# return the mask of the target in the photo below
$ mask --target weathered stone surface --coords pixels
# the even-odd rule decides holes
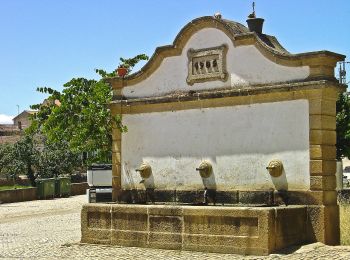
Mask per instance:
[[[336,187],[336,179],[335,175],[331,175],[333,176],[311,176],[310,179],[310,189],[313,190],[319,190],[330,191],[334,191]]]
[[[163,214],[166,216],[150,216],[149,219],[149,228],[150,232],[154,232],[155,233],[159,232],[168,233],[182,233],[182,225],[183,221],[182,217],[170,214]]]
[[[88,220],[87,224],[89,228],[95,228],[110,229],[111,225],[111,220],[110,207],[106,208],[102,207],[98,207],[97,210],[98,211],[87,211],[87,220]]]
[[[310,145],[310,159],[314,160],[317,159],[334,160],[334,159],[336,156],[336,149],[335,145]]]
[[[238,191],[227,192],[223,191],[217,191],[216,194],[216,203],[219,204],[225,205],[226,204],[237,204],[239,201],[238,195]]]
[[[335,116],[321,115],[310,115],[309,119],[310,123],[310,129],[319,130],[335,130],[336,126],[336,118]]]
[[[0,191],[0,203],[10,203],[23,201],[36,200],[37,198],[37,188],[27,188],[25,189],[5,190]]]
[[[258,235],[258,218],[251,217],[247,218],[247,217],[213,216],[202,216],[200,215],[196,216],[192,215],[190,216],[185,216],[184,223],[184,232],[190,234],[197,234],[220,235],[228,235],[235,236],[233,235],[248,236],[254,236]]]
[[[308,210],[307,236],[307,238],[310,242],[318,241],[328,245],[339,245],[340,241],[339,224],[339,209],[338,205],[327,206],[323,206],[317,205],[319,206],[308,206],[307,210]]]
[[[287,244],[300,244],[305,242],[306,238],[306,234],[305,232],[307,224],[306,222],[307,216],[307,212],[306,207],[300,208],[296,208],[292,211],[287,208],[283,207],[276,211],[275,219],[276,227],[275,225],[276,231],[276,236],[275,241],[276,245],[276,249],[281,249]],[[293,223],[293,225],[290,224]]]
[[[310,160],[310,172],[311,176],[330,175],[334,175],[336,171],[336,160]]]
[[[125,203],[147,204],[160,203],[173,203],[182,204],[199,205],[203,205],[205,201],[204,196],[204,190],[196,190],[192,191],[182,190],[167,190],[148,189],[144,190],[122,190],[119,197],[119,201]],[[219,191],[208,189],[207,192],[207,203],[211,205],[216,204],[238,204],[238,191]],[[249,203],[253,205],[253,201]]]
[[[239,203],[244,204],[258,204],[273,205],[273,191],[239,191]]]
[[[310,130],[310,144],[313,145],[335,145],[336,143],[336,132],[333,130]]]
[[[166,250],[143,247],[135,247],[137,244],[132,244],[131,240],[121,240],[111,246],[102,244],[95,244],[77,243],[81,238],[81,207],[86,201],[86,195],[51,200],[31,201],[0,206],[0,220],[1,232],[0,255],[1,259],[110,259],[133,260],[137,259],[148,260],[161,260],[166,259],[189,260],[218,259],[222,260],[263,259],[275,260],[280,259],[290,260],[311,259],[325,259],[329,260],[350,259],[350,246],[343,246],[349,244],[349,240],[342,240],[342,246],[327,246],[320,242],[306,245],[292,247],[272,254],[268,256],[255,256],[259,254],[267,254],[262,252],[252,256],[241,255],[249,253],[249,249],[233,247],[235,244],[223,245],[222,252],[226,249],[226,254],[210,253],[207,248],[217,249],[217,246],[211,246],[189,245],[181,250]],[[348,209],[345,213],[343,234],[348,232]],[[147,241],[147,233],[143,238],[139,236],[136,242],[140,244],[142,240]],[[123,242],[133,247],[121,246]],[[258,252],[259,248],[253,250]]]
[[[146,231],[147,229],[147,219],[148,217],[146,212],[146,214],[138,213],[133,213],[113,212],[112,217],[112,229],[119,230],[127,230]]]
[[[156,202],[175,202],[176,200],[176,191],[174,190],[154,190],[154,198]]]
[[[331,190],[329,191],[292,191],[288,192],[288,204],[295,205],[336,205],[337,201],[337,194],[335,190]]]
[[[335,116],[336,114],[336,107],[335,102],[334,100],[320,99],[313,99],[309,101],[309,111],[310,115],[315,115],[313,114],[320,115],[324,115]]]
[[[133,204],[142,204],[146,203],[146,191],[144,190],[138,190],[135,189],[131,190],[119,190],[120,194],[119,192],[118,200],[119,202]]]
[[[230,253],[249,254],[268,255],[269,251],[262,243],[261,239],[257,237],[244,237],[226,236],[204,235],[185,234],[184,239],[183,250],[188,250],[209,252]],[[249,246],[245,245],[249,244]]]
[[[133,231],[121,230],[117,230],[119,231],[112,230],[111,233],[111,238],[110,243],[113,245],[126,246],[130,246],[134,247],[139,246],[145,247],[147,246],[148,236],[148,232],[137,231],[131,230]]]
[[[182,206],[174,205],[153,205],[148,207],[147,206],[149,215],[166,216],[181,216],[183,213],[183,208]]]
[[[336,193],[334,189],[335,181],[335,176],[333,175],[318,176],[310,176],[310,191],[304,191],[294,190],[286,191],[282,190],[278,191],[269,190],[263,191],[211,191],[214,193],[208,197],[209,205],[215,205],[222,206],[226,205],[239,206],[249,205],[258,207],[262,206],[285,205],[328,205],[336,203]],[[162,197],[162,202],[156,201],[154,197],[150,199],[151,195],[147,195],[147,191],[141,190],[126,190],[122,192],[120,197],[122,202],[126,203],[141,204],[158,204],[169,205],[174,204],[174,195],[176,198],[176,205],[195,205],[199,207],[195,208],[200,211],[200,206],[204,206],[204,200],[203,191],[161,191]],[[215,198],[215,200],[211,200],[210,198]],[[155,194],[151,191],[152,196]],[[157,209],[151,209],[152,211]]]
[[[93,243],[104,243],[116,245],[150,247],[172,249],[201,250],[213,252],[257,254],[268,254],[278,249],[304,241],[304,230],[307,224],[306,210],[305,206],[273,207],[244,207],[182,206],[158,205],[125,205],[121,204],[107,205],[90,205],[83,206],[82,215],[82,241]],[[98,215],[102,216],[102,221],[95,221]],[[102,214],[111,214],[108,218]],[[110,224],[106,223],[108,219],[112,220]]]
[[[149,235],[148,246],[151,247],[159,248],[172,249],[181,249],[182,245],[182,234],[176,233],[158,233],[150,232]]]
[[[204,199],[203,198],[203,193],[204,191],[200,192],[202,191],[193,190],[195,191],[176,191],[176,202],[179,203],[190,204],[194,204],[203,203]]]
[[[85,243],[94,243],[109,244],[111,239],[110,231],[111,229],[111,221],[110,206],[104,205],[97,205],[94,207],[90,207],[86,204],[82,209],[81,215],[82,237],[81,241]]]

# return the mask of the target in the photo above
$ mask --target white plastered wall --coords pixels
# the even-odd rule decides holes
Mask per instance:
[[[286,82],[296,80],[301,80],[307,78],[309,74],[309,66],[297,67],[290,67],[277,64],[264,57],[257,48],[252,45],[234,47],[232,41],[225,33],[218,29],[210,28],[205,28],[194,34],[189,40],[185,46],[180,56],[176,56],[165,58],[158,69],[153,73],[148,78],[137,84],[123,88],[122,94],[129,98],[159,96],[180,91],[201,90],[232,87],[236,88],[243,87],[250,84],[264,84]],[[192,86],[188,85],[186,81],[188,70],[188,60],[187,53],[189,48],[198,49],[216,47],[225,44],[228,46],[227,59],[227,69],[229,76],[226,82],[219,81],[212,81],[201,83],[196,83]]]
[[[197,109],[189,110],[123,115],[123,123],[128,126],[128,132],[122,134],[122,187],[126,189],[152,187],[150,188],[186,190],[209,188],[215,188],[219,190],[250,190],[263,189],[308,190],[310,186],[309,163],[309,116],[307,99],[281,102],[228,107]],[[269,175],[266,167],[271,159],[280,159],[284,165],[284,170],[282,176],[275,178]],[[196,169],[202,160],[207,160],[211,162],[213,167],[213,175],[207,179],[202,179]],[[150,164],[153,172],[151,177],[141,184],[142,177],[135,171],[143,161]]]

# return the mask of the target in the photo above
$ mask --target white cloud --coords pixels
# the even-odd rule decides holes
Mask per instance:
[[[10,116],[2,114],[0,114],[0,124],[13,124],[12,118],[13,120],[14,116]]]

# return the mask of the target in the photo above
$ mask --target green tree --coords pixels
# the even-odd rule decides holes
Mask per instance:
[[[38,157],[38,152],[35,147],[34,143],[33,136],[29,135],[26,135],[19,140],[19,141],[14,144],[11,155],[12,161],[8,164],[8,168],[9,172],[17,175],[23,173],[25,173],[30,181],[32,186],[35,186],[35,167]]]
[[[62,175],[70,175],[74,169],[80,166],[81,162],[80,156],[78,154],[74,153],[70,150],[65,142],[55,143],[50,143],[43,141],[41,146],[39,146],[40,152],[37,161],[36,168],[38,176],[46,178],[50,178],[55,177]]]
[[[120,63],[119,63],[118,67],[123,67],[127,69],[128,69],[128,73],[130,73],[136,64],[143,60],[148,60],[148,56],[144,54],[140,54],[132,58],[126,58],[126,59],[121,57],[120,59]]]
[[[47,178],[56,177],[63,174],[69,174],[81,165],[81,157],[68,149],[67,144],[63,141],[55,143],[48,143],[43,136],[36,135],[36,136],[27,134],[14,144],[0,145],[0,171],[8,177],[14,179],[21,174],[26,174],[30,181],[32,186],[35,186],[35,180],[38,176]]]
[[[69,149],[74,153],[78,153],[87,152],[91,154],[95,152],[92,161],[105,160],[109,157],[111,142],[111,119],[110,112],[107,105],[112,99],[110,87],[102,81],[90,80],[83,78],[75,78],[64,84],[64,90],[60,93],[49,88],[39,88],[38,91],[45,93],[51,93],[48,104],[44,105],[37,105],[31,107],[39,109],[33,120],[33,126],[31,130],[35,129],[47,137],[48,143],[59,143],[63,141],[67,143]],[[59,100],[60,105],[55,105],[55,100]]]
[[[38,88],[38,91],[49,94],[48,101],[45,105],[33,105],[32,109],[38,109],[38,113],[32,118],[32,125],[28,132],[39,132],[46,136],[49,143],[58,143],[62,141],[67,142],[68,149],[74,153],[89,153],[88,164],[95,162],[111,162],[112,126],[113,122],[122,131],[127,131],[127,127],[122,125],[120,116],[112,117],[108,106],[112,99],[112,94],[110,86],[104,80],[104,78],[117,76],[115,72],[108,73],[100,68],[95,71],[102,77],[99,81],[82,78],[74,78],[65,84],[62,93],[48,87]],[[141,54],[129,59],[125,59],[121,58],[121,62],[131,70],[139,61],[148,59],[147,55]],[[59,100],[60,105],[55,104],[55,100]]]
[[[345,157],[349,158],[350,156],[350,100],[347,94],[348,93],[341,93],[338,98],[336,105],[336,112],[337,110],[336,119],[337,144],[336,146],[337,150],[336,156],[338,161],[339,160]]]
[[[15,174],[10,172],[10,167],[9,167],[14,158],[13,159],[14,153],[13,154],[14,145],[12,144],[6,143],[0,145],[0,175],[4,175],[7,177],[16,177],[13,175]]]

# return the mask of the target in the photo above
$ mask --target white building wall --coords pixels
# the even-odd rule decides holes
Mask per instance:
[[[123,115],[123,123],[128,126],[128,132],[122,134],[122,187],[126,189],[152,187],[163,189],[192,190],[192,189],[215,188],[219,190],[249,190],[274,188],[279,189],[302,190],[308,190],[310,185],[309,168],[309,123],[308,100],[303,100],[290,101],[229,107],[197,109],[190,110]],[[271,159],[280,159],[284,165],[284,171],[282,176],[276,178],[270,177],[266,167]],[[207,179],[202,179],[196,169],[202,160],[209,160],[213,166],[213,175]],[[143,183],[139,183],[142,179],[136,170],[142,162],[148,162],[151,166],[153,171],[152,176]]]
[[[178,91],[203,90],[209,89],[233,87],[237,88],[251,84],[264,84],[286,82],[296,80],[301,80],[307,78],[309,74],[309,66],[297,67],[290,67],[277,64],[264,57],[256,47],[252,45],[234,47],[232,41],[225,33],[220,30],[212,28],[205,28],[194,34],[189,40],[185,46],[180,56],[176,56],[165,58],[158,69],[153,73],[148,78],[137,84],[123,88],[122,94],[129,98],[141,97],[158,96],[171,93]],[[188,85],[186,81],[188,70],[188,60],[187,53],[189,48],[198,49],[216,47],[225,44],[228,46],[227,59],[227,69],[229,76],[227,82],[217,81],[212,81],[201,83],[196,83],[192,86]]]

